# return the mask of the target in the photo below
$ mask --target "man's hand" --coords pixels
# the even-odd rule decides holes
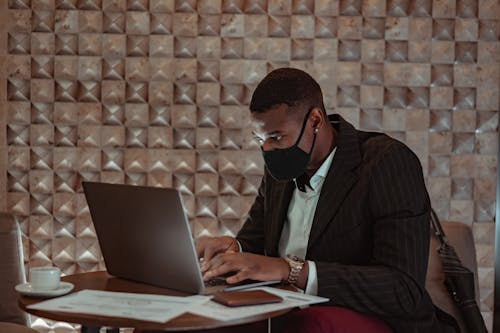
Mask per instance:
[[[196,250],[198,257],[202,262],[201,268],[202,272],[205,272],[207,263],[216,255],[221,253],[234,252],[239,252],[239,246],[237,241],[235,238],[227,236],[222,236],[220,237],[203,237],[199,238],[196,242]]]
[[[228,284],[236,283],[246,279],[251,279],[261,281],[286,280],[289,273],[289,266],[282,258],[270,257],[249,253],[240,253],[229,251],[228,252],[217,254],[212,260],[205,262],[204,280],[208,280],[216,276],[222,275],[231,272],[236,273],[225,280]]]

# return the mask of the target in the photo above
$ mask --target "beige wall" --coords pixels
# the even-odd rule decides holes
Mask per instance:
[[[498,2],[494,0],[344,0],[264,1],[84,0],[0,0],[1,54],[0,106],[1,206],[16,215],[25,234],[24,241],[27,265],[57,264],[67,274],[104,268],[79,181],[83,180],[177,187],[182,191],[195,234],[235,234],[256,193],[263,165],[258,148],[249,138],[247,105],[256,83],[272,68],[291,66],[305,69],[322,84],[328,112],[339,112],[361,129],[384,131],[406,142],[420,156],[433,204],[442,219],[460,220],[473,226],[477,250],[483,315],[490,326],[493,301],[493,261],[495,194],[498,138],[499,64]]]

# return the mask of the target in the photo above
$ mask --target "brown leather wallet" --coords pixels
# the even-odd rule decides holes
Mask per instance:
[[[232,307],[248,305],[254,305],[283,302],[283,300],[281,297],[263,290],[247,290],[243,291],[225,291],[214,294],[212,300],[221,304]]]

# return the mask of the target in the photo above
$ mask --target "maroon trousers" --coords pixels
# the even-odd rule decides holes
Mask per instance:
[[[370,333],[394,333],[382,320],[377,318],[360,314],[354,311],[345,308],[332,306],[316,306],[299,310],[295,310],[287,314],[277,318],[272,319],[272,333],[361,333],[365,332]],[[268,333],[268,324],[266,320],[261,322],[245,325],[222,328],[202,331],[190,331],[190,333],[199,333],[203,332],[210,333]],[[146,331],[135,330],[134,333],[146,333]]]
[[[392,333],[392,330],[381,320],[377,318],[360,314],[354,311],[345,308],[332,306],[315,306],[292,312],[277,319],[276,329],[272,332],[295,333],[357,333],[361,332],[378,333]]]

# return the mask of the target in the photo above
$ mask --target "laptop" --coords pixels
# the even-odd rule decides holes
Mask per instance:
[[[210,294],[224,290],[235,290],[279,283],[279,281],[254,281],[248,280],[236,285],[230,285],[220,278],[207,285],[203,280],[188,220],[184,210],[181,195],[176,189],[89,182],[82,182],[83,188],[104,260],[109,273],[118,277],[194,294]]]

